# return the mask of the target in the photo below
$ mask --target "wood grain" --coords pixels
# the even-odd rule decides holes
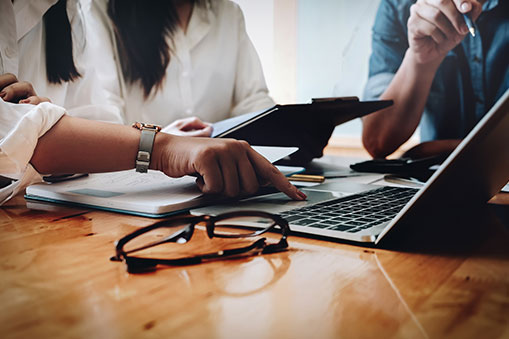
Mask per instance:
[[[294,236],[289,237],[290,248],[287,252],[190,266],[165,268],[152,273],[136,275],[127,274],[123,264],[109,261],[114,252],[114,241],[135,229],[153,223],[151,219],[97,211],[41,204],[27,204],[21,195],[0,209],[0,330],[1,338],[169,338],[481,338],[509,338],[509,229],[489,208],[474,227],[482,227],[484,236],[474,239],[474,244],[465,251],[455,251],[453,242],[439,254],[433,253],[376,249]],[[209,240],[204,237],[196,237],[191,240],[198,247]]]

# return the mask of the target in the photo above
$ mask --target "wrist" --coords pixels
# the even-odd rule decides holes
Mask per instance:
[[[439,58],[431,61],[423,62],[415,52],[410,48],[406,51],[402,65],[404,65],[410,70],[415,73],[420,77],[429,77],[434,78],[435,74],[443,60],[443,58]]]
[[[149,169],[156,170],[164,172],[165,168],[164,165],[168,163],[167,159],[168,157],[167,150],[172,148],[170,146],[174,141],[174,136],[163,132],[158,132],[155,137],[152,153],[152,161],[150,162]]]

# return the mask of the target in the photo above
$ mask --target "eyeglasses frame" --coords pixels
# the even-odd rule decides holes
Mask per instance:
[[[197,264],[207,260],[211,260],[235,256],[257,250],[259,254],[265,254],[279,252],[287,249],[288,245],[287,238],[290,232],[290,229],[287,221],[278,215],[273,214],[261,211],[238,211],[223,213],[216,216],[207,215],[195,216],[190,215],[186,216],[175,216],[169,219],[162,220],[148,226],[138,229],[115,242],[116,255],[109,259],[113,261],[125,261],[128,271],[132,273],[140,271],[144,271],[150,268],[154,268],[158,265],[176,266]],[[279,226],[281,229],[281,238],[279,242],[275,244],[268,244],[265,242],[266,238],[262,238],[255,241],[251,245],[234,249],[228,249],[216,252],[183,258],[173,259],[168,259],[146,258],[128,255],[131,253],[159,245],[164,243],[177,242],[182,238],[186,242],[190,241],[195,229],[195,225],[204,222],[209,239],[215,238],[225,238],[234,239],[256,237],[261,235]],[[274,221],[268,226],[250,233],[242,234],[218,234],[214,232],[217,222],[238,217],[260,217],[270,219]],[[161,227],[170,227],[177,224],[188,224],[187,226],[167,237],[159,241],[150,243],[139,248],[129,251],[124,251],[123,248],[129,241],[141,235]]]

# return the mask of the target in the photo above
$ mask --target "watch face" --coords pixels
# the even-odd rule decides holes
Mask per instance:
[[[158,131],[162,130],[161,129],[161,126],[156,125],[152,124],[143,124],[143,127],[146,129],[152,129]]]
[[[140,122],[136,122],[131,126],[140,130],[145,129],[149,129],[154,130],[157,132],[159,132],[161,130],[161,126],[153,124],[149,124]]]

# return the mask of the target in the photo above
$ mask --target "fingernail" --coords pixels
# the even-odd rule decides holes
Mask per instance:
[[[461,11],[464,12],[468,12],[471,8],[470,3],[466,2],[463,2],[460,6]]]
[[[3,100],[4,96],[5,98],[6,92],[2,91],[1,93],[0,91],[0,96]]]
[[[307,195],[301,191],[299,190],[298,189],[297,193],[299,197],[303,200],[306,200],[307,199]]]

